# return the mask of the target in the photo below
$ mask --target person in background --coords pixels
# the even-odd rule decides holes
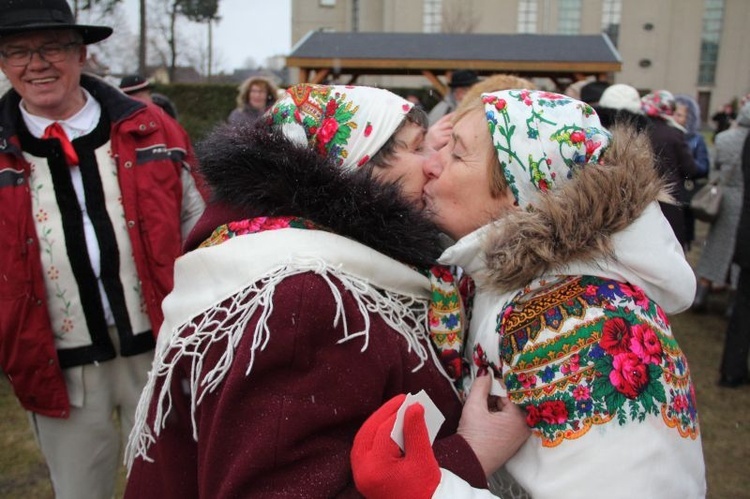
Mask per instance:
[[[582,74],[583,73],[575,73],[573,80],[570,84],[566,86],[563,93],[568,96],[580,100],[580,92],[582,87],[596,80],[594,76]]]
[[[613,84],[605,89],[599,99],[598,105],[593,106],[605,128],[609,128],[619,124],[630,125],[635,127],[639,131],[645,130],[648,125],[648,121],[641,111],[641,97],[635,88],[626,84]]]
[[[730,291],[736,289],[739,276],[738,268],[732,264],[738,226],[743,206],[742,202],[744,186],[742,171],[742,147],[750,129],[750,103],[746,103],[740,110],[736,126],[716,135],[714,163],[719,182],[723,189],[720,212],[711,225],[695,269],[698,280],[698,286],[692,309],[697,312],[705,312],[708,307],[708,297],[712,289],[729,287]],[[730,297],[730,308],[733,301]]]
[[[203,212],[204,204],[190,172],[195,158],[187,134],[163,113],[127,96],[102,80],[82,74],[88,47],[113,33],[110,27],[77,24],[66,0],[4,0],[0,20],[0,68],[13,87],[0,100],[0,350],[0,366],[29,417],[50,474],[56,499],[112,498],[121,454],[121,442],[129,433],[138,399],[152,361],[156,334],[162,322],[161,300],[173,286],[173,262],[181,252],[181,242]]]
[[[607,82],[598,80],[594,80],[581,87],[580,92],[580,100],[592,106],[597,106],[603,93],[611,85]]]
[[[176,120],[177,118],[177,112],[176,107],[172,101],[164,95],[153,91],[154,84],[139,75],[125,75],[120,82],[119,87],[126,95],[144,102],[153,103],[161,108],[171,117]]]
[[[151,98],[153,103],[162,109],[173,119],[178,120],[179,118],[176,106],[173,101],[163,94],[155,92],[151,92]]]
[[[493,377],[493,392],[525,410],[533,435],[507,462],[506,468],[535,499],[609,497],[699,498],[706,495],[705,471],[695,393],[687,361],[672,333],[667,316],[689,307],[695,285],[694,275],[656,200],[667,194],[655,167],[648,137],[631,127],[603,128],[591,106],[563,95],[538,91],[512,90],[487,94],[463,115],[456,114],[451,142],[426,164],[428,180],[423,189],[426,209],[441,228],[458,241],[439,258],[441,263],[458,265],[476,280],[477,292],[465,344],[465,356],[470,362],[470,381]],[[386,404],[364,424],[351,452],[354,477],[361,493],[370,498],[397,498],[413,482],[422,486],[411,497],[472,497],[472,490],[455,491],[458,480],[431,460],[429,441],[417,435],[408,417],[405,432],[405,455],[388,438],[394,406]]]
[[[519,410],[488,411],[487,392],[468,401],[464,415],[450,376],[429,341],[434,334],[446,334],[440,324],[432,324],[430,268],[440,251],[440,231],[421,214],[426,116],[410,102],[386,90],[365,86],[294,85],[254,127],[218,127],[200,149],[201,168],[215,195],[175,267],[175,289],[164,302],[165,319],[151,377],[143,394],[126,456],[130,469],[125,498],[246,497],[331,497],[355,495],[348,455],[357,428],[383,403],[398,393],[425,390],[447,419],[436,441],[437,460],[477,486],[486,487],[486,472],[502,463],[497,448],[513,453],[528,436]],[[502,439],[476,426],[512,423]]]
[[[153,102],[152,97],[152,92],[154,87],[153,83],[140,75],[134,74],[124,76],[119,83],[120,90],[127,95],[133,98],[147,102]]]
[[[727,327],[720,369],[719,385],[728,388],[737,388],[750,382],[750,374],[748,370],[748,355],[750,355],[750,189],[743,189],[741,213],[735,240],[734,261],[740,269],[736,292],[732,309]],[[740,162],[744,185],[750,185],[750,135],[746,134],[741,153]],[[744,110],[749,104],[745,104],[740,113],[741,117]]]
[[[726,103],[715,113],[711,116],[711,120],[715,123],[715,127],[713,137],[713,142],[715,143],[716,136],[720,133],[730,128],[733,121],[738,117],[734,107],[731,103]]]
[[[263,77],[255,76],[247,79],[239,86],[236,102],[236,108],[232,110],[227,120],[230,125],[251,124],[258,120],[262,114],[276,102],[278,93],[278,89],[276,85],[268,79]]]
[[[687,204],[696,190],[696,181],[708,177],[710,167],[710,160],[707,146],[700,130],[701,120],[700,109],[696,100],[688,95],[678,93],[675,97],[675,104],[674,121],[685,129],[685,137],[699,173],[694,179],[685,180],[684,185],[687,195]],[[695,220],[690,209],[685,209],[686,248],[689,250],[695,237]]]
[[[700,175],[700,171],[686,142],[684,130],[681,125],[675,123],[673,117],[675,106],[674,96],[668,90],[658,90],[643,96],[641,100],[641,109],[648,121],[647,132],[651,140],[651,146],[656,158],[656,167],[660,174],[667,182],[674,200],[670,202],[661,201],[661,207],[675,234],[683,246],[687,247],[687,232],[685,226],[685,211],[688,198],[684,183],[687,179],[692,179]]]
[[[415,106],[419,108],[424,109],[424,106],[419,96],[415,94],[411,93],[407,95],[406,95],[405,99],[410,102],[414,104]]]
[[[448,86],[450,90],[442,100],[432,108],[428,115],[428,122],[430,126],[434,125],[439,120],[445,116],[453,112],[461,101],[464,95],[470,87],[480,81],[477,74],[473,71],[469,70],[459,70],[452,72]]]
[[[536,90],[536,85],[531,81],[512,74],[499,73],[487,77],[476,83],[468,89],[462,100],[462,104],[460,104],[455,111],[460,112],[462,108],[481,98],[481,94],[503,90],[520,89]]]
[[[700,177],[704,177],[708,175],[710,166],[710,160],[707,145],[700,132],[701,120],[700,109],[697,102],[693,97],[683,94],[678,94],[674,96],[675,98],[675,109],[673,117],[674,121],[681,125],[686,130],[685,136],[700,173]]]

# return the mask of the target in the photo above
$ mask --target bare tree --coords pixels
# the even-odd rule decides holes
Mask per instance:
[[[113,12],[118,4],[120,4],[121,0],[72,0],[73,5],[72,8],[75,19],[78,19],[81,11],[90,10],[96,6],[102,8],[104,12],[109,13]]]
[[[147,64],[147,41],[148,37],[147,32],[147,0],[139,0],[139,32],[138,55],[138,73],[145,77]]]
[[[198,26],[179,13],[179,0],[151,0],[153,6],[149,11],[149,34],[148,38],[149,56],[149,64],[165,68],[170,81],[175,81],[178,65],[190,64],[194,65],[194,61],[203,59],[203,55],[198,55],[202,50],[202,38],[197,35]],[[202,65],[197,67],[202,69]]]
[[[209,80],[211,79],[213,58],[213,33],[212,28],[214,22],[219,20],[218,13],[218,8],[219,0],[179,0],[179,12],[192,22],[202,23],[206,23],[208,28],[208,53],[207,76]]]
[[[89,53],[96,57],[98,61],[109,67],[114,73],[133,72],[138,70],[134,63],[136,53],[133,48],[136,40],[125,13],[120,2],[102,2],[81,3],[78,12],[78,22],[96,25],[106,25],[116,27],[112,36],[101,42],[88,47]]]

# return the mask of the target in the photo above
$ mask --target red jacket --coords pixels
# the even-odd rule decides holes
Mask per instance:
[[[18,106],[20,96],[12,89],[0,101],[0,368],[6,373],[20,402],[25,409],[50,417],[68,417],[70,408],[66,387],[58,360],[47,306],[39,244],[33,219],[31,193],[29,187],[30,164],[23,158],[17,133],[21,118]],[[162,323],[161,301],[172,288],[174,259],[181,253],[180,219],[182,200],[181,169],[195,160],[186,132],[157,109],[126,97],[116,89],[94,78],[83,76],[81,83],[101,105],[111,122],[110,133],[112,153],[117,165],[123,204],[135,261],[152,328],[155,334]]]

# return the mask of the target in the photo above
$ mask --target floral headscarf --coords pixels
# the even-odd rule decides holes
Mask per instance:
[[[672,93],[666,90],[658,90],[645,95],[641,100],[641,108],[644,114],[648,116],[666,119],[666,117],[670,117],[674,114],[675,104],[675,99]]]
[[[413,106],[410,102],[384,89],[359,86],[298,84],[287,89],[285,95],[274,104],[265,116],[274,125],[280,125],[285,135],[301,144],[315,148],[320,154],[334,159],[339,166],[347,170],[355,169],[367,163],[379,150],[402,122]]]
[[[505,177],[520,207],[528,208],[539,194],[554,189],[560,183],[571,177],[574,169],[592,163],[597,163],[610,141],[611,135],[601,124],[597,115],[590,105],[566,96],[550,92],[526,90],[506,90],[483,95],[483,102],[492,140]]]

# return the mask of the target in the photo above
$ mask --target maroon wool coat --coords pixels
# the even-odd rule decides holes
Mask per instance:
[[[246,375],[255,320],[249,323],[227,376],[215,392],[205,396],[195,413],[199,442],[192,439],[190,403],[182,385],[189,376],[187,360],[177,365],[171,388],[173,407],[161,435],[147,452],[153,464],[137,458],[132,468],[125,495],[126,499],[212,497],[359,497],[352,481],[349,456],[354,436],[366,418],[394,395],[425,389],[447,418],[434,445],[439,464],[466,479],[476,487],[487,487],[480,464],[464,439],[455,434],[462,407],[449,383],[429,361],[417,372],[411,372],[418,362],[403,338],[376,315],[371,314],[370,341],[366,351],[361,351],[365,340],[358,338],[338,344],[344,333],[341,325],[331,327],[336,305],[326,282],[313,272],[287,278],[276,287],[274,312],[267,321],[272,335],[266,349],[257,353],[251,373]],[[339,284],[351,326],[363,326],[354,301]],[[212,368],[224,344],[213,347],[205,360],[205,370]],[[152,404],[149,421],[154,417]]]

